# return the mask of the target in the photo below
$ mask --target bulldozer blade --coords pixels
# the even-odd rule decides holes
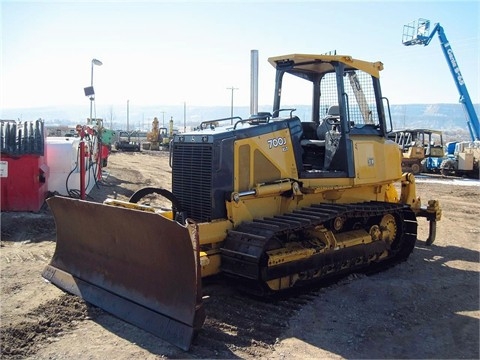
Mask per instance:
[[[205,319],[205,313],[202,302],[200,269],[197,232],[194,225],[183,226],[158,214],[55,196],[47,200],[55,218],[57,234],[57,243],[53,257],[42,273],[43,277],[65,291],[81,297],[86,301],[175,345],[184,350],[188,350],[197,330],[201,328]]]

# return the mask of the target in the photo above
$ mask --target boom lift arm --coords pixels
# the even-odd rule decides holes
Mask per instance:
[[[404,26],[402,42],[405,46],[418,45],[422,44],[426,47],[437,33],[440,42],[441,48],[445,57],[460,96],[459,102],[462,103],[468,118],[467,124],[472,141],[480,140],[480,124],[464,80],[450,44],[448,41],[443,28],[439,23],[436,23],[430,32],[430,21],[421,18],[416,21],[410,23]]]

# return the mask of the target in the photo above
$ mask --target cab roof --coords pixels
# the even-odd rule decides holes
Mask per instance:
[[[267,60],[277,69],[283,67],[293,69],[297,72],[314,73],[321,74],[335,71],[332,62],[340,62],[345,64],[347,69],[358,69],[364,71],[377,78],[379,78],[379,73],[383,68],[383,63],[379,61],[375,62],[371,62],[355,59],[348,55],[321,55],[299,54],[292,54],[274,57],[271,57]]]

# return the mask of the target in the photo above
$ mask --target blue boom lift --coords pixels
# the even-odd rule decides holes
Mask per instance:
[[[443,27],[437,22],[430,30],[430,21],[421,18],[404,26],[402,42],[405,46],[418,45],[422,45],[427,46],[437,33],[441,47],[460,96],[459,101],[463,105],[467,118],[467,123],[472,142],[455,142],[447,144],[447,157],[443,159],[440,165],[440,170],[442,174],[473,175],[474,177],[478,176],[479,172],[480,132],[480,124],[464,80],[450,45],[445,34]],[[431,167],[437,166],[432,163],[427,166],[432,171]]]
[[[445,34],[443,27],[437,22],[430,32],[430,21],[425,19],[420,18],[418,21],[414,21],[404,26],[402,42],[405,46],[418,45],[422,45],[427,46],[437,33],[440,42],[441,48],[446,59],[460,96],[459,102],[463,104],[466,113],[468,117],[467,122],[472,141],[480,140],[480,124],[464,80],[450,45]]]

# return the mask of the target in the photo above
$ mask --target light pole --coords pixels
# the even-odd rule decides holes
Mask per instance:
[[[94,65],[100,66],[104,64],[99,60],[94,58],[94,59],[91,60],[91,89],[92,93],[90,97],[90,114],[89,123],[91,123],[92,119],[92,110],[94,98],[93,81],[93,71]]]
[[[85,175],[86,171],[85,162],[85,143],[84,138],[85,134],[84,129],[81,125],[77,125],[77,130],[81,138],[79,146],[80,166],[80,197],[83,201],[85,198]],[[93,103],[95,96],[93,85],[93,69],[94,65],[102,66],[102,61],[95,59],[91,59],[91,83],[89,87],[84,88],[85,96],[88,96],[90,101],[90,114],[88,119],[87,124],[90,125],[92,121],[92,113]],[[102,151],[100,145],[99,150],[99,156],[98,160],[99,167],[101,170],[102,161],[101,157]],[[100,171],[98,176],[102,176]],[[100,138],[99,140],[101,145]]]
[[[227,90],[231,90],[231,124],[233,124],[233,98],[234,90],[238,90],[238,88],[236,88],[232,86],[233,87],[227,88]]]

